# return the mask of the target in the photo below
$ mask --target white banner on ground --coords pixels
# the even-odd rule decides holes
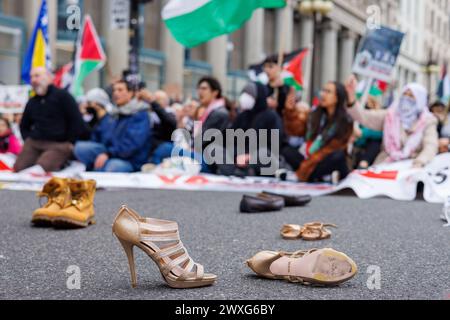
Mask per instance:
[[[423,194],[425,201],[433,203],[444,203],[446,198],[450,195],[450,153],[438,155],[426,168],[420,169],[416,169],[412,168],[412,161],[407,161],[390,164],[381,165],[366,171],[355,171],[345,180],[339,185],[338,189],[341,190],[348,188],[353,190],[359,198],[366,199],[381,196],[386,196],[396,200],[411,201],[416,199],[418,185],[420,182],[424,184],[424,190]]]
[[[27,85],[15,86],[6,86],[0,85],[0,113],[5,113],[9,114],[14,113],[22,113],[25,107],[25,106],[29,99],[29,95],[31,87]]]
[[[22,190],[39,190],[45,182],[53,176],[70,177],[96,180],[99,187],[107,189],[145,189],[238,192],[248,192],[255,193],[265,190],[283,193],[296,194],[309,194],[313,196],[320,196],[334,193],[346,189],[351,189],[362,199],[384,196],[397,200],[411,201],[416,199],[418,184],[423,182],[424,186],[423,194],[425,201],[433,203],[443,203],[450,194],[450,153],[437,156],[425,169],[413,169],[411,161],[400,162],[381,166],[365,171],[355,171],[338,186],[323,184],[310,184],[291,182],[282,182],[269,178],[239,178],[210,175],[197,175],[165,174],[161,172],[157,174],[135,173],[131,174],[84,172],[84,167],[80,164],[75,163],[63,172],[51,174],[46,174],[41,170],[34,169],[28,172],[14,173],[6,171],[0,172],[1,189]]]

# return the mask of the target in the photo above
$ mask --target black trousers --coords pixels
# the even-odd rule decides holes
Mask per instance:
[[[347,163],[346,155],[345,151],[340,150],[333,153],[328,156],[319,163],[313,173],[309,179],[309,182],[318,182],[322,181],[323,177],[327,176],[331,174],[335,171],[338,171],[342,180],[347,177],[350,172]],[[299,153],[300,152],[296,149],[289,146],[282,150],[282,154],[289,165],[296,170],[300,167],[301,163],[306,159]]]
[[[369,166],[373,164],[381,151],[382,144],[381,140],[370,140],[372,139],[368,140],[366,146],[359,151],[356,155],[356,166],[359,166],[360,161],[364,161],[368,162]]]

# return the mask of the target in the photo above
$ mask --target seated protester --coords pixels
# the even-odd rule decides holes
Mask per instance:
[[[374,162],[381,150],[382,144],[382,139],[383,135],[382,131],[377,131],[363,126],[358,123],[354,131],[354,135],[356,139],[354,143],[354,157],[355,163],[354,167],[358,169],[368,169]],[[367,104],[365,109],[372,110],[381,110],[381,102],[377,98],[373,96],[369,96]]]
[[[359,106],[355,97],[356,78],[352,77],[347,84],[347,90],[349,93],[349,106],[347,110],[354,120],[371,129],[380,131],[383,130],[383,149],[376,159],[375,164],[393,162],[410,159],[413,159],[413,167],[420,168],[428,164],[436,155],[438,151],[438,146],[437,119],[429,112],[427,104],[427,91],[422,85],[414,83],[405,86],[399,99],[387,110],[365,110]]]
[[[244,89],[239,99],[239,103],[241,110],[231,127],[235,131],[241,129],[245,134],[251,129],[256,130],[257,137],[256,146],[249,146],[249,139],[245,139],[245,146],[227,145],[225,150],[228,157],[234,156],[235,158],[223,165],[218,165],[218,174],[230,176],[257,176],[262,175],[261,168],[270,166],[261,164],[259,157],[261,152],[264,152],[264,157],[267,156],[277,163],[276,168],[279,169],[279,153],[283,146],[285,139],[282,120],[276,111],[269,108],[267,104],[268,90],[265,85],[258,83],[250,83]],[[267,138],[263,147],[259,139],[260,130],[267,130]],[[278,130],[279,137],[278,141],[271,141],[271,130]],[[276,142],[278,150],[276,155],[272,155],[272,147]],[[240,148],[244,148],[244,153],[238,154]]]
[[[430,111],[438,120],[438,127],[437,127],[439,138],[439,153],[445,153],[449,152],[450,148],[450,115],[448,114],[448,110],[444,103],[437,101],[430,106]]]
[[[67,92],[57,88],[51,84],[51,75],[45,68],[39,67],[31,70],[31,84],[36,95],[30,99],[27,104],[24,111],[20,127],[22,136],[25,141],[23,149],[18,157],[14,167],[16,172],[26,169],[35,165],[40,165],[44,170],[48,172],[61,170],[72,156],[73,144],[76,140],[84,138],[88,136],[89,132],[83,120],[77,104],[74,98]]]
[[[283,112],[286,102],[287,97],[290,91],[290,87],[287,85],[285,85],[282,79],[282,69],[279,65],[277,55],[272,55],[274,56],[267,57],[264,63],[264,71],[268,78],[269,82],[267,85],[268,91],[268,96],[267,103],[270,108],[276,110],[280,117],[283,117]]]
[[[283,154],[286,159],[296,171],[298,179],[303,182],[321,182],[326,177],[332,176],[334,182],[339,179],[345,178],[349,173],[346,157],[346,149],[353,130],[353,123],[346,111],[347,97],[347,93],[344,85],[334,82],[330,82],[326,84],[321,93],[320,104],[315,110],[309,111],[306,107],[297,108],[295,101],[295,93],[292,89],[288,98],[284,115],[284,120],[286,133],[293,136],[305,136],[305,142],[300,150],[295,152],[289,149],[289,152],[283,151]]]
[[[198,83],[197,89],[200,105],[200,107],[206,108],[199,119],[197,121],[197,126],[194,126],[194,130],[193,134],[196,138],[200,133],[201,130],[203,134],[209,129],[217,129],[223,132],[229,127],[230,121],[229,111],[227,109],[227,102],[222,93],[222,89],[221,85],[217,79],[210,77],[203,77]],[[203,151],[211,142],[202,140]]]
[[[22,147],[19,141],[12,131],[11,128],[9,121],[3,118],[0,118],[0,154],[4,154],[8,153],[16,155],[19,155],[22,149]]]
[[[96,88],[91,90],[86,94],[85,99],[85,110],[83,114],[83,118],[88,124],[91,130],[95,130],[98,125],[100,121],[104,116],[112,111],[112,106],[108,95],[104,89]]]
[[[176,114],[169,112],[170,102],[169,96],[163,91],[157,91],[154,95],[153,102],[150,102],[152,110],[151,114],[152,122],[152,130],[153,134],[152,139],[152,148],[150,153],[152,158],[151,163],[158,165],[166,158],[170,158],[172,149],[173,149],[172,136],[173,132],[177,129],[177,123]]]
[[[201,159],[202,167],[202,172],[207,172],[211,173],[216,171],[215,165],[208,165],[200,158],[206,148],[214,143],[214,141],[206,141],[204,138],[205,133],[210,129],[216,129],[224,133],[230,124],[230,115],[227,106],[227,100],[223,97],[221,84],[217,79],[210,77],[203,77],[198,83],[197,89],[200,106],[198,110],[201,114],[194,125],[192,143],[194,143],[195,139],[201,139],[201,144],[202,150],[195,150],[193,144],[193,152],[192,157],[200,161]]]
[[[114,108],[111,115],[105,113],[100,120],[99,124],[92,134],[91,141],[86,142],[82,141],[78,142],[75,147],[74,153],[77,159],[86,165],[88,170],[92,170],[104,172],[132,172],[140,170],[141,166],[146,163],[151,145],[151,137],[150,120],[148,114],[148,105],[142,102],[137,100],[131,84],[122,80],[115,83],[113,91]]]

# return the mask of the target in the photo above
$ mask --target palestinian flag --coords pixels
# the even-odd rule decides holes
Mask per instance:
[[[309,50],[307,49],[299,49],[292,52],[284,55],[283,60],[284,61],[282,77],[286,85],[294,86],[298,90],[302,90],[304,85],[303,78],[303,66],[302,68],[303,61],[307,54],[308,54]],[[248,72],[249,78],[253,81],[262,83],[266,85],[269,81],[266,74],[264,72],[264,62],[250,66]]]
[[[83,85],[86,78],[93,72],[102,68],[106,62],[106,57],[94,25],[89,15],[85,16],[85,17],[82,31],[78,39],[76,56],[75,61],[75,70],[73,86],[71,91],[76,98],[84,94]]]
[[[389,84],[380,80],[375,80],[372,85],[369,91],[369,95],[375,97],[379,97],[383,95],[387,90],[389,86]],[[363,96],[367,85],[367,81],[363,80],[358,84],[357,91],[357,98],[359,99]]]
[[[447,65],[444,65],[442,72],[441,77],[438,88],[437,95],[439,97],[440,101],[446,104],[450,101],[450,78],[447,72]]]
[[[253,11],[259,8],[281,8],[286,6],[286,0],[247,0],[243,1],[231,0],[171,0],[164,8],[162,12],[162,17],[175,39],[186,47],[191,48],[201,44],[221,35],[232,33],[240,28],[247,20],[251,18]]]
[[[304,49],[291,61],[285,66],[282,76],[285,84],[294,87],[298,91],[302,91],[304,86],[303,75],[303,62],[305,58],[309,51],[308,49]]]
[[[69,89],[73,81],[73,63],[71,62],[67,64],[63,66],[55,72],[53,84],[57,87],[61,89]]]

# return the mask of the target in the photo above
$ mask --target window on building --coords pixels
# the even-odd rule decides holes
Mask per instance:
[[[12,17],[5,17],[0,15],[0,83],[12,85],[16,85],[21,83],[21,76],[20,74],[22,62],[22,58],[25,48],[26,43],[25,40],[26,36],[25,35],[26,29],[24,20]]]
[[[148,49],[142,49],[140,55],[140,72],[143,80],[146,84],[149,90],[154,91],[161,89],[164,82],[164,65],[165,59],[164,55],[160,52],[154,50]]]
[[[264,11],[264,50],[266,54],[273,54],[276,50],[276,43],[275,34],[276,36],[275,27],[276,15],[276,11],[272,9],[269,9]]]
[[[196,61],[190,60],[185,60],[184,80],[183,81],[184,85],[183,92],[185,98],[197,98],[197,85],[200,79],[205,76],[210,76],[212,73],[212,67],[207,63]]]

